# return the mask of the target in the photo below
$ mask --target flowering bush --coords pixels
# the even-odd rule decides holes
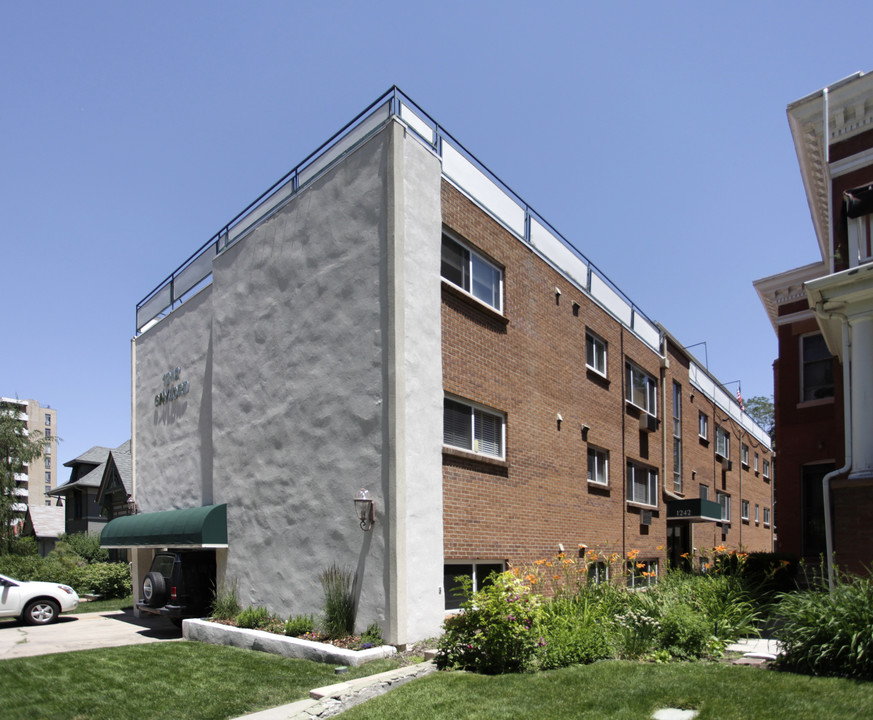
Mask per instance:
[[[453,667],[489,674],[526,671],[534,666],[537,649],[546,644],[540,629],[542,597],[531,589],[530,581],[511,571],[494,574],[480,591],[473,593],[470,578],[459,578],[465,599],[462,605],[462,612],[446,621],[444,633],[438,644],[437,666],[441,668]]]

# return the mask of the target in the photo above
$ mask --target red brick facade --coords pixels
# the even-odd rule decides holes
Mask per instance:
[[[706,550],[718,544],[751,550],[770,550],[770,527],[740,520],[741,499],[771,509],[771,483],[742,465],[740,458],[740,427],[690,384],[687,356],[671,346],[667,363],[644,342],[446,181],[442,185],[442,214],[445,231],[504,269],[504,313],[492,311],[443,280],[442,349],[444,392],[506,414],[505,461],[447,448],[443,449],[445,561],[482,560],[517,563],[554,555],[561,545],[574,554],[581,543],[598,550],[622,553],[638,549],[640,558],[666,562],[667,526],[665,491],[673,490],[673,382],[681,385],[684,498],[698,498],[699,484],[707,484],[713,501],[717,490],[732,495],[732,525],[725,538],[721,524],[707,522],[694,524],[693,546]],[[651,432],[640,430],[641,410],[625,400],[625,375],[628,361],[658,382],[658,428]],[[658,472],[657,507],[646,508],[625,502],[626,462]],[[586,330],[595,333],[607,346],[606,378],[586,367]],[[608,487],[587,482],[588,447],[608,451]],[[732,467],[715,461],[715,425],[729,429]],[[698,441],[698,409],[709,414],[710,444]],[[745,440],[752,450],[772,464],[769,452],[756,441]],[[651,525],[643,524],[643,510],[651,509]]]

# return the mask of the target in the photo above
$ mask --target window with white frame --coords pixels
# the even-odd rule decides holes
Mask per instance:
[[[47,426],[51,425],[51,416],[50,414],[46,414],[45,417],[45,425]]]
[[[716,453],[726,459],[730,459],[730,435],[728,431],[720,426],[716,426]]]
[[[456,399],[445,397],[444,402],[444,424],[443,441],[445,445],[499,458],[504,458],[505,415],[500,413]]]
[[[763,522],[765,526],[769,526],[770,524],[770,509],[766,507],[763,510]]]
[[[754,520],[757,525],[760,521],[760,506],[757,504],[755,504],[755,516]]]
[[[741,449],[741,460],[743,465],[747,468],[749,467],[749,446],[745,444],[742,444]]]
[[[607,374],[607,343],[592,332],[586,331],[586,366],[590,369],[605,377]]]
[[[682,493],[682,426],[681,385],[674,381],[673,386],[673,491],[677,493]]]
[[[770,461],[764,458],[763,463],[763,474],[764,478],[769,478],[770,476]]]
[[[502,312],[502,297],[503,275],[502,270],[479,254],[445,234],[442,238],[441,277],[448,281],[499,312]]]
[[[801,401],[810,401],[834,396],[833,361],[832,357],[821,333],[817,333],[800,337],[802,370],[801,377]]]
[[[656,470],[627,461],[627,501],[638,504],[649,506],[657,506],[658,475]]]
[[[658,564],[657,560],[632,560],[627,562],[627,587],[632,588],[649,586],[657,582],[658,568]]]
[[[504,571],[503,562],[459,562],[444,564],[444,578],[443,582],[446,610],[455,610],[460,609],[461,605],[466,598],[463,589],[466,580],[473,591],[477,591],[488,585],[492,573],[500,573]]]
[[[716,495],[717,501],[721,509],[721,520],[724,522],[731,522],[731,496],[725,493],[717,492]]]
[[[608,451],[598,448],[589,446],[587,454],[588,460],[588,465],[587,478],[589,483],[604,485],[608,485]]]
[[[709,440],[708,431],[708,416],[701,411],[699,411],[699,437],[705,440]]]
[[[699,487],[699,496],[701,500],[709,500],[709,486],[701,484]]]
[[[759,457],[758,452],[754,453],[754,472],[757,473],[759,472]]]
[[[741,500],[741,519],[748,521],[749,517],[750,504],[748,500]]]
[[[657,416],[657,383],[654,378],[628,361],[626,365],[626,400],[653,416]]]

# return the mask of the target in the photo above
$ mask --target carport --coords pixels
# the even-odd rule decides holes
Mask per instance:
[[[227,534],[227,504],[162,511],[118,517],[106,524],[101,533],[101,546],[110,549],[126,549],[131,551],[133,592],[135,613],[139,614],[136,605],[140,598],[142,581],[149,568],[155,550],[165,549],[204,550],[212,549],[216,550],[216,583],[223,584],[226,566]]]

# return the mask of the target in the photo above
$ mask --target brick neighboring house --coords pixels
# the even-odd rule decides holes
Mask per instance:
[[[873,75],[857,73],[788,105],[787,113],[820,254],[822,260],[754,282],[778,337],[778,358],[774,364],[776,427],[780,471],[777,492],[778,549],[796,553],[812,562],[832,555],[840,566],[855,572],[868,572],[873,560],[873,419],[873,249],[871,230],[873,214]]]
[[[317,574],[332,562],[354,567],[359,581],[358,626],[379,621],[389,642],[405,643],[437,634],[446,611],[455,607],[454,576],[469,573],[477,585],[489,571],[566,551],[640,552],[637,559],[650,574],[719,544],[756,551],[772,548],[772,460],[768,436],[742,410],[736,400],[666,329],[647,318],[593,265],[395,87],[244,211],[139,304],[133,352],[133,493],[141,515],[113,520],[102,533],[104,546],[132,549],[135,594],[157,546],[200,548],[216,553],[217,583],[234,583],[242,604],[261,604],[280,614],[317,612],[323,602]],[[362,534],[351,501],[364,486],[375,503],[375,525]],[[221,533],[190,521],[195,508],[227,519]],[[187,526],[184,543],[164,531],[173,518]],[[636,571],[630,583],[650,581]]]

